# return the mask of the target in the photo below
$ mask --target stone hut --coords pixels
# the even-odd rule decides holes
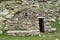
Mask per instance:
[[[38,31],[43,32],[47,30],[51,29],[50,21],[51,21],[47,14],[43,13],[41,13],[28,9],[26,10],[25,10],[21,12],[19,11],[17,12],[12,16],[9,28],[9,30],[40,30]]]
[[[27,6],[25,1],[21,3],[20,3],[20,1],[17,1],[15,2],[15,1],[6,1],[6,2],[3,2],[1,3],[1,10],[0,10],[0,30],[4,30],[4,31],[7,30],[7,32],[9,35],[15,35],[15,34],[19,36],[20,35],[23,34],[23,35],[26,35],[27,34],[27,35],[30,35],[32,33],[33,35],[34,33],[37,34],[37,33],[39,34],[40,32],[43,32],[43,33],[47,31],[51,31],[52,28],[50,24],[51,21],[55,21],[56,17],[57,16],[55,12],[56,10],[54,11],[55,8],[54,9],[52,9],[53,7],[49,7],[52,6],[50,5],[51,3],[50,4],[48,2],[45,4],[50,5],[50,6],[46,6],[46,7],[43,5],[44,3],[41,3],[41,6],[40,3],[31,1],[31,2],[30,1],[27,3]],[[24,2],[25,2],[25,3]],[[48,4],[47,3],[48,3]],[[52,5],[53,6],[53,5]],[[22,33],[21,33],[22,32]],[[36,32],[36,33],[35,32]],[[17,34],[16,34],[17,33]]]

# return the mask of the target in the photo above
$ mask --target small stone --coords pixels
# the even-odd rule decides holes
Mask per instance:
[[[0,34],[2,34],[4,32],[0,30]]]
[[[4,15],[3,16],[8,14],[9,12],[6,8],[4,11],[0,12],[0,15]]]
[[[59,19],[60,21],[60,18]]]
[[[48,34],[50,34],[49,32]]]
[[[49,20],[55,22],[57,20],[53,19],[51,19]]]
[[[39,37],[41,37],[41,34],[39,34]]]
[[[10,14],[5,17],[7,18],[11,18],[12,16],[12,14]]]
[[[4,30],[8,30],[8,27],[4,27]]]
[[[48,12],[48,10],[45,10],[45,12]]]
[[[60,22],[59,23],[60,25]]]
[[[33,22],[27,22],[27,24],[31,24]]]
[[[55,32],[57,30],[54,28],[52,28],[48,31],[51,32]]]
[[[10,19],[9,21],[8,19],[7,22],[11,23]]]
[[[58,0],[57,4],[60,4],[60,0]]]
[[[17,36],[13,33],[10,33],[12,34],[8,34],[8,35]]]
[[[60,39],[56,39],[54,40],[58,40]]]
[[[49,4],[52,2],[50,1],[46,2]]]
[[[36,16],[39,16],[39,14],[36,14]]]

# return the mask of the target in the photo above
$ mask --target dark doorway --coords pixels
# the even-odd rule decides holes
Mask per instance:
[[[39,18],[39,28],[40,32],[43,32],[44,34],[44,20],[43,22],[44,19],[43,18]]]

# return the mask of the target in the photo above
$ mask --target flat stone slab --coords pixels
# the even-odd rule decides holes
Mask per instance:
[[[7,31],[8,35],[19,36],[29,36],[36,35],[40,34],[39,30],[30,30],[26,31]]]

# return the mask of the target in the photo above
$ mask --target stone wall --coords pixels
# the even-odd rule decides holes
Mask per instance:
[[[28,11],[24,11],[20,13],[21,12],[18,12],[13,16],[11,20],[12,20],[11,25],[15,27],[16,28],[21,28],[29,30],[38,29],[39,29],[39,19],[36,17],[39,17],[35,15],[39,13],[32,12],[31,10],[26,10]]]

